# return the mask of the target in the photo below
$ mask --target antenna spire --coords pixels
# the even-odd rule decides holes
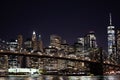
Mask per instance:
[[[112,24],[112,18],[111,13],[109,13],[110,23],[111,26]]]

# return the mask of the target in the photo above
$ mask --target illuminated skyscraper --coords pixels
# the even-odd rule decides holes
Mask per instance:
[[[96,37],[94,31],[90,31],[89,34],[86,34],[88,35],[84,37],[84,49],[87,50],[91,48],[97,48],[97,44]]]
[[[97,48],[97,44],[96,37],[94,31],[90,31],[89,33],[90,43],[90,47],[93,48]]]
[[[61,49],[65,52],[63,53],[67,53],[69,50],[69,45],[66,40],[63,40],[62,44],[61,45]]]
[[[6,55],[0,55],[0,69],[2,70],[3,69],[7,69],[8,67],[8,56]],[[9,46],[7,44],[4,40],[0,39],[0,50],[3,51],[9,49],[7,47]]]
[[[120,30],[117,30],[117,52],[120,56]]]
[[[107,28],[108,33],[107,31],[108,35],[108,54],[110,57],[110,55],[115,53],[116,52],[115,49],[115,29],[114,31],[115,28],[112,24],[112,18],[110,13],[109,17],[110,15],[110,24]]]
[[[20,53],[22,50],[23,39],[22,35],[18,35],[17,42],[18,46],[17,44],[17,49]],[[18,56],[17,62],[18,62],[19,67],[21,67],[22,66],[22,62],[23,58],[22,56]]]
[[[37,39],[35,31],[33,31],[32,38],[32,43],[33,51],[36,51],[37,49]]]
[[[120,65],[120,29],[118,30],[117,31],[117,61]]]
[[[18,35],[17,41],[18,45],[17,47],[19,52],[20,51],[22,50],[23,39],[22,35]]]
[[[8,50],[8,47],[7,42],[1,39],[0,40],[0,50]]]
[[[84,38],[80,38],[76,39],[79,40],[77,42],[82,44],[84,47]]]
[[[54,47],[58,49],[61,47],[61,37],[56,35],[51,35],[50,38],[50,46]]]
[[[26,39],[26,41],[24,43],[24,47],[27,52],[31,52],[32,50],[32,42],[31,38],[30,38]],[[22,64],[22,67],[26,66],[26,67],[30,67],[31,66],[30,59],[31,61],[30,57],[26,57],[26,58],[25,60],[25,56],[23,59],[24,63],[24,66]]]
[[[84,52],[84,38],[79,38],[76,40],[78,40],[75,44],[74,42],[75,51],[76,53],[83,52]]]
[[[24,43],[24,48],[27,50],[25,51],[31,52],[32,48],[32,42],[30,38],[26,39],[26,41]]]
[[[41,37],[41,35],[39,35],[38,38],[38,51],[39,49],[42,53],[43,51],[43,43]]]
[[[18,58],[18,56],[10,55],[8,58],[9,65],[8,63],[9,67],[10,68],[15,68],[19,67]],[[17,44],[17,40],[12,40],[9,42],[7,42],[8,47],[9,45],[9,50],[12,52],[16,52],[18,43]]]

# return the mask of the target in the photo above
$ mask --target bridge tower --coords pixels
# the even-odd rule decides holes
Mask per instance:
[[[100,61],[98,63],[94,62],[96,63],[92,62],[89,64],[90,72],[91,74],[98,75],[103,75],[103,57],[102,48],[99,48],[99,53],[97,54],[100,54]]]

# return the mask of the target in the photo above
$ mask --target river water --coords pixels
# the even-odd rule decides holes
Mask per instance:
[[[112,76],[113,75],[109,76],[56,76],[46,75],[46,76],[32,77],[18,76],[14,76],[4,77],[0,77],[0,80],[120,80],[120,75],[116,75]]]

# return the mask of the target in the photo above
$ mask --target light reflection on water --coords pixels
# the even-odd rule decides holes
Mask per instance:
[[[18,76],[4,77],[0,77],[0,80],[120,80],[120,75],[112,76],[103,76],[105,77],[99,76],[52,76],[48,75],[50,76],[46,76],[32,77],[25,77],[19,76],[18,78]]]

